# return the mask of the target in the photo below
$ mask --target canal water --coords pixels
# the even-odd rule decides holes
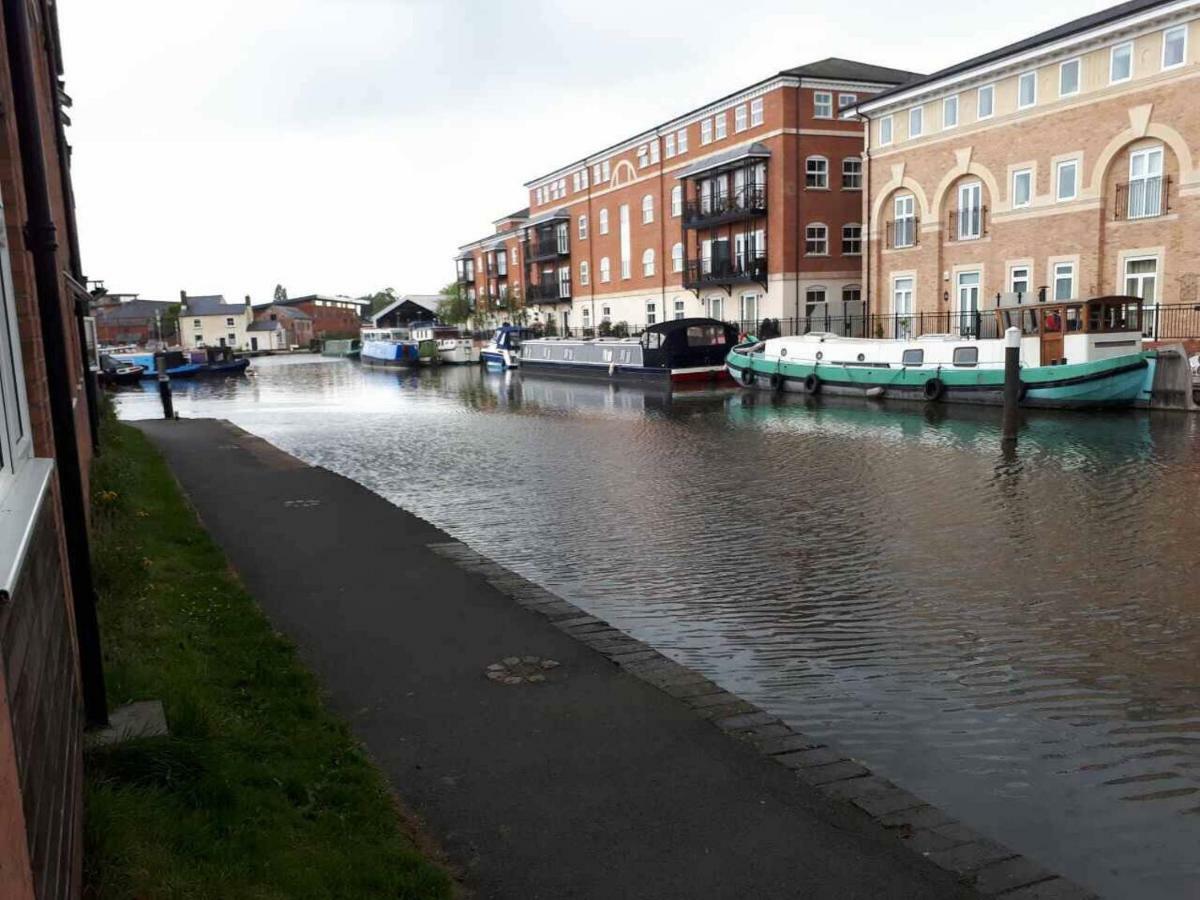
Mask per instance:
[[[1109,897],[1200,897],[1200,423],[1182,414],[1042,414],[1028,419],[1015,454],[1000,451],[998,411],[778,398],[734,389],[681,395],[455,367],[400,374],[365,370],[346,360],[294,357],[256,360],[257,378],[175,385],[180,415],[224,417],[311,463],[345,474],[521,573],[850,754],[981,831]],[[158,399],[148,386],[118,394],[122,417],[158,416]]]

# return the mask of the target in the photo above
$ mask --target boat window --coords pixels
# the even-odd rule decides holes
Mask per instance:
[[[1023,335],[1035,335],[1039,333],[1038,321],[1039,315],[1037,310],[1031,309],[1026,309],[1021,311],[1020,329]]]
[[[1050,334],[1063,332],[1063,325],[1061,311],[1057,308],[1050,308],[1045,313],[1043,317],[1043,328],[1044,332]]]
[[[958,366],[976,366],[978,363],[978,347],[972,346],[955,348],[953,352],[953,365]]]
[[[902,356],[902,365],[909,366],[919,366],[923,365],[924,352],[923,349],[908,349],[903,351]]]
[[[574,360],[574,353],[572,348],[564,348],[563,352],[563,356],[564,360]]]
[[[663,335],[659,332],[646,332],[643,336],[642,343],[648,349],[660,349],[663,343]]]
[[[613,362],[613,351],[610,349],[605,349],[603,352],[603,357],[605,362]]]
[[[688,347],[722,345],[726,343],[724,328],[712,325],[688,326],[686,333]]]
[[[1064,320],[1065,330],[1069,332],[1076,332],[1082,330],[1083,323],[1081,306],[1073,306],[1065,308],[1064,313]]]

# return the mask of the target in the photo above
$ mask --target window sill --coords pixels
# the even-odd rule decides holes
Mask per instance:
[[[806,185],[804,190],[811,191],[828,191],[831,189],[827,187],[814,186]]]
[[[34,458],[24,462],[0,503],[0,603],[8,602],[20,576],[33,534],[33,529],[47,492],[54,464],[51,459]]]

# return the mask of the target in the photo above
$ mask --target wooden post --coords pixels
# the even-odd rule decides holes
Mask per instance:
[[[172,391],[167,370],[166,354],[160,350],[154,356],[159,392],[163,408],[164,418],[169,420],[174,418]]]
[[[1021,330],[1016,327],[1008,327],[1005,332],[1004,386],[1003,390],[1004,406],[1002,428],[1002,442],[1017,442],[1019,419],[1018,409],[1020,398],[1020,352]]]

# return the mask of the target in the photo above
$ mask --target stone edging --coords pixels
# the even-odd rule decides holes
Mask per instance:
[[[464,569],[484,576],[493,586],[526,608],[549,619],[555,627],[601,653],[625,671],[671,695],[729,735],[753,744],[759,752],[794,772],[798,780],[828,796],[850,802],[894,834],[910,848],[983,894],[1011,900],[1083,900],[1097,895],[976,832],[830,746],[796,731],[775,717],[625,633],[457,541],[428,544],[428,548]]]

